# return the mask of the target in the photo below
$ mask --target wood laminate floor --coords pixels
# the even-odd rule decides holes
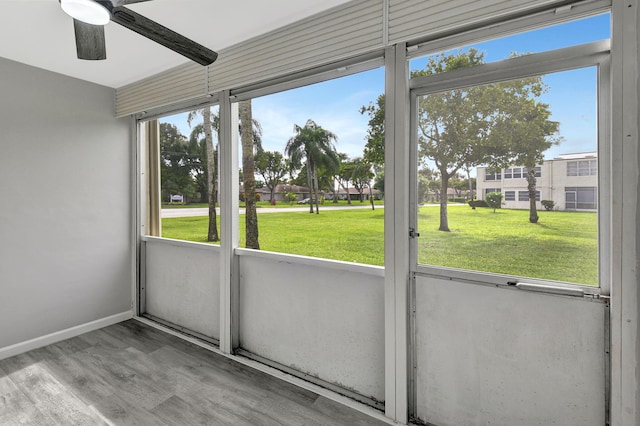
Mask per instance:
[[[134,320],[130,320],[0,361],[0,425],[289,425],[380,425],[384,423],[337,403],[211,352]]]

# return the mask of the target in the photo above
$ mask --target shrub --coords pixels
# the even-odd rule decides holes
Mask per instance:
[[[555,206],[555,202],[551,200],[541,200],[541,203],[545,209],[545,210],[550,211],[552,211]]]
[[[490,192],[485,195],[487,205],[495,211],[496,209],[501,207],[502,199],[502,193],[498,192]]]
[[[484,200],[471,200],[467,203],[473,208],[478,207],[489,207],[486,201]]]
[[[296,201],[298,197],[296,193],[294,192],[287,192],[285,193],[284,194],[285,198],[288,200],[291,205]]]

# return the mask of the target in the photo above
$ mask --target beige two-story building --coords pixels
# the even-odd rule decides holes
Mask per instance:
[[[597,210],[597,189],[598,185],[597,166],[597,153],[593,152],[583,153],[563,154],[551,160],[546,160],[540,165],[536,167],[536,201],[553,200],[555,210]],[[501,170],[497,170],[485,167],[477,167],[477,197],[483,200],[488,192],[501,192],[503,196],[503,208],[529,209],[529,195],[526,178],[527,168],[520,166],[514,166]],[[538,204],[541,209],[543,204]]]

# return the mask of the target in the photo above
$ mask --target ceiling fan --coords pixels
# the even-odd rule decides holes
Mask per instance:
[[[111,21],[123,26],[176,52],[202,65],[209,65],[215,61],[219,54],[131,10],[123,6],[150,0],[59,0],[63,11],[74,18],[75,38],[78,58],[88,60],[101,60],[106,59],[106,52],[104,30],[104,25]]]

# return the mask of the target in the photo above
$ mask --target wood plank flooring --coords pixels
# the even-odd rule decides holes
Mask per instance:
[[[321,396],[240,364],[134,320],[130,320],[17,356],[0,361],[0,425],[271,425],[380,425],[384,423]]]

